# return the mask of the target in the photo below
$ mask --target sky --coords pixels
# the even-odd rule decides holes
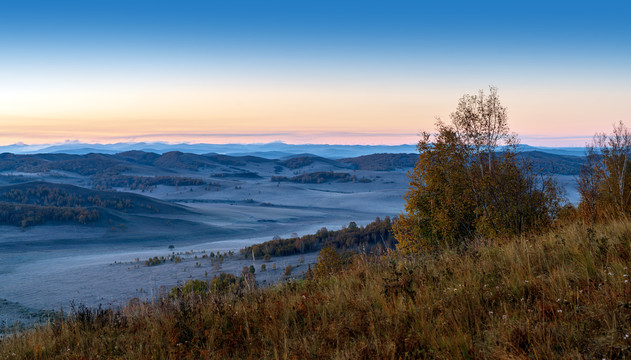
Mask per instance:
[[[631,2],[602,1],[404,1],[254,0],[160,1],[112,0],[52,1],[0,0],[0,145],[54,143],[72,140],[87,142],[151,141],[205,143],[255,143],[266,142],[352,144],[413,144],[421,131],[432,131],[437,117],[447,120],[461,97],[495,85],[503,105],[508,108],[510,128],[527,144],[550,146],[583,146],[595,132],[609,132],[616,121],[631,122]]]

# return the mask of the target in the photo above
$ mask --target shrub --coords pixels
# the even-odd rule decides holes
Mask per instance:
[[[165,262],[166,260],[167,259],[163,257],[159,258],[156,256],[152,258],[150,258],[147,260],[145,260],[144,265],[147,266],[154,266],[159,265]]]
[[[313,274],[317,277],[324,277],[337,272],[342,268],[342,260],[340,256],[333,248],[329,247],[325,247],[319,253],[317,262],[314,267]]]
[[[170,292],[171,296],[177,296],[197,294],[204,294],[208,292],[208,283],[202,280],[194,279],[190,279],[192,280],[187,280],[182,286],[172,288]]]
[[[235,286],[237,282],[237,278],[232,274],[222,272],[218,276],[214,276],[210,281],[210,287],[211,292],[220,293],[224,293],[230,290]]]

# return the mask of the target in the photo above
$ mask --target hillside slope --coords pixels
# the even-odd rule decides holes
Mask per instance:
[[[163,214],[176,215],[190,214],[191,210],[179,205],[169,203],[149,197],[131,193],[93,190],[71,185],[51,183],[36,181],[0,187],[0,224],[10,224],[24,227],[50,222],[63,223],[67,222],[83,224],[91,222],[109,220],[113,218],[119,219],[124,214]]]
[[[204,292],[204,283],[189,283],[190,296],[166,297],[154,304],[134,301],[120,311],[79,308],[67,322],[60,318],[48,325],[1,340],[0,358],[152,358],[175,359],[200,358],[439,358],[446,359],[485,358],[489,359],[556,358],[629,358],[631,354],[631,327],[629,266],[631,259],[631,221],[606,223],[595,228],[574,224],[544,235],[505,240],[485,240],[468,249],[453,250],[417,257],[402,257],[394,253],[384,256],[354,256],[342,264],[342,259],[329,256],[313,279],[284,283],[265,289],[248,290],[244,287],[226,285],[227,291],[215,286],[210,294]]]

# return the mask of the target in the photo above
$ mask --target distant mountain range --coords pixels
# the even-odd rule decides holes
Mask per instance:
[[[47,146],[45,145],[37,146],[18,144],[6,146],[0,146],[0,152],[8,152],[18,154],[35,154],[48,153],[85,154],[91,153],[112,154],[135,150],[161,154],[174,151],[196,154],[207,154],[211,153],[238,156],[251,155],[271,159],[277,159],[307,153],[327,158],[338,159],[378,153],[407,153],[416,151],[415,145],[397,145],[393,146],[383,145],[340,145],[306,144],[297,145],[278,142],[255,144],[189,144],[143,143],[88,144],[74,142]]]
[[[288,144],[281,142],[250,144],[171,144],[156,142],[147,143],[143,142],[133,143],[91,144],[76,142],[69,142],[64,144],[46,145],[35,145],[17,144],[5,146],[0,146],[0,153],[29,154],[60,153],[81,155],[90,153],[113,154],[135,150],[160,154],[175,151],[194,154],[221,154],[233,156],[255,156],[270,159],[281,159],[303,154],[310,154],[331,159],[338,159],[362,156],[379,153],[416,153],[416,145],[412,144],[396,145],[338,145],[316,144]],[[519,145],[519,151],[538,151],[558,155],[584,156],[585,151],[584,147],[537,147],[526,145]]]

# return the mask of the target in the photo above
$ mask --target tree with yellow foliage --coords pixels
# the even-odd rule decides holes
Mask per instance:
[[[415,168],[410,174],[410,184],[405,211],[395,225],[394,230],[399,249],[406,253],[417,253],[441,246],[455,246],[479,236],[513,235],[526,231],[543,228],[550,224],[560,206],[562,197],[560,189],[552,177],[538,177],[527,164],[521,163],[516,158],[517,137],[509,132],[506,108],[501,105],[496,88],[491,87],[488,96],[482,90],[476,95],[466,95],[461,98],[455,112],[451,114],[451,126],[438,119],[435,135],[424,132],[418,144],[419,158]]]

